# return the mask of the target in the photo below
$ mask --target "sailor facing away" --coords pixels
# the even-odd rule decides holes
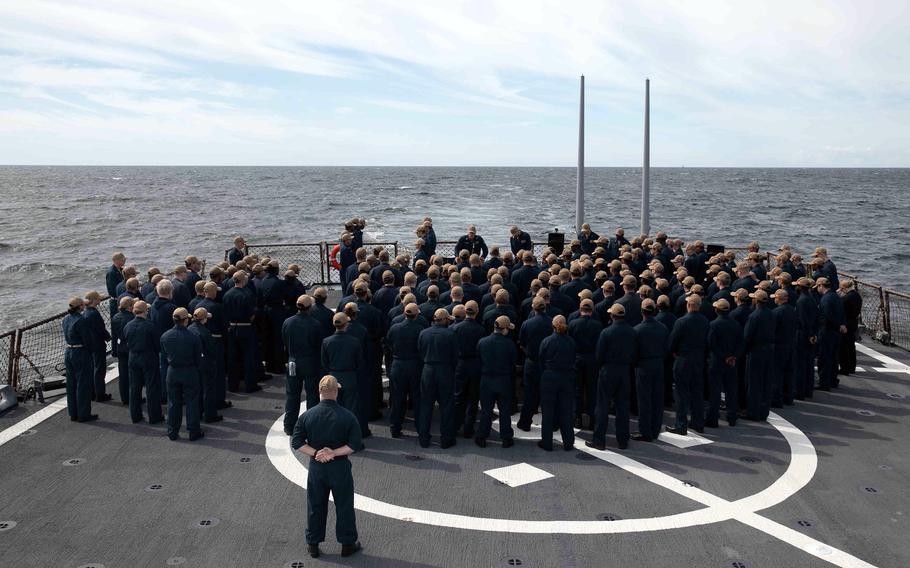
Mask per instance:
[[[474,437],[474,431],[477,414],[477,406],[480,398],[481,364],[478,352],[478,342],[487,335],[483,326],[475,320],[479,310],[476,302],[472,300],[464,306],[457,306],[452,310],[456,320],[462,320],[452,326],[458,340],[459,356],[455,372],[456,390],[455,394],[456,428],[463,427],[463,437],[469,439]]]
[[[168,359],[167,386],[168,390],[167,423],[168,436],[172,441],[178,439],[183,416],[183,406],[186,405],[186,419],[190,442],[205,436],[200,426],[199,389],[199,370],[202,364],[202,345],[198,336],[189,331],[188,326],[191,317],[185,308],[177,308],[173,313],[174,327],[163,334],[160,341],[162,354]]]
[[[574,436],[573,421],[576,349],[574,340],[567,333],[568,327],[564,316],[559,315],[552,319],[553,333],[541,342],[539,352],[539,361],[541,370],[540,393],[542,420],[541,439],[537,446],[546,451],[552,451],[552,440],[554,427],[558,425],[561,435],[564,451],[574,450]]]
[[[550,335],[552,318],[546,314],[547,304],[541,296],[535,296],[532,302],[533,315],[522,324],[519,333],[519,344],[525,355],[523,375],[524,398],[517,427],[524,431],[530,431],[532,417],[537,411],[540,398],[540,377],[539,350],[542,341]]]
[[[119,299],[118,306],[120,310],[111,318],[111,334],[117,341],[111,343],[116,347],[116,351],[118,366],[118,387],[121,403],[126,405],[129,404],[129,348],[124,335],[125,326],[134,318],[132,311],[134,301],[132,297],[126,296]]]
[[[433,325],[420,333],[418,340],[418,348],[423,364],[421,379],[420,407],[418,429],[420,447],[430,447],[430,428],[434,403],[439,402],[441,419],[440,427],[441,447],[445,449],[455,445],[455,408],[454,404],[455,388],[454,370],[458,359],[458,342],[454,331],[448,328],[449,323],[455,319],[443,308],[435,310]]]
[[[281,334],[284,346],[288,358],[284,426],[285,433],[291,435],[299,414],[302,391],[306,396],[306,408],[311,408],[318,404],[318,381],[322,372],[320,359],[322,343],[326,336],[323,327],[311,314],[314,303],[313,297],[302,295],[296,300],[297,314],[284,321]]]
[[[575,426],[580,428],[582,424],[581,417],[582,412],[588,415],[589,419],[592,425],[595,417],[598,366],[596,359],[596,345],[603,326],[600,318],[594,315],[594,301],[588,298],[580,301],[579,316],[570,322],[568,326],[568,334],[574,340],[576,349],[575,369],[576,373],[575,388]]]
[[[598,339],[596,354],[597,362],[600,366],[598,381],[594,433],[591,441],[585,441],[586,446],[601,450],[606,448],[605,440],[608,427],[608,414],[611,401],[614,402],[616,415],[616,437],[619,449],[627,448],[629,438],[630,392],[630,383],[632,367],[636,357],[635,349],[636,339],[634,329],[625,320],[626,309],[618,302],[608,310],[613,322],[602,331]]]
[[[819,390],[829,390],[833,387],[837,387],[838,353],[839,344],[847,330],[842,298],[835,291],[835,287],[827,277],[821,277],[816,280],[815,286],[821,298],[819,304],[818,357]]]
[[[363,371],[365,360],[361,341],[347,332],[350,320],[342,311],[334,315],[333,320],[334,334],[327,337],[323,340],[320,353],[321,368],[335,377],[341,390],[339,403],[354,414],[357,410],[358,396],[358,384],[359,378]]]
[[[814,364],[818,326],[818,307],[811,291],[811,281],[805,277],[800,277],[796,283],[798,297],[796,305],[797,319],[797,337],[795,346],[794,365],[795,399],[800,400],[813,397],[815,375]]]
[[[161,409],[161,382],[159,378],[159,355],[160,351],[159,336],[153,323],[148,319],[149,306],[141,300],[133,304],[134,319],[124,327],[124,336],[129,348],[129,394],[130,416],[133,423],[137,423],[143,420],[142,407],[142,392],[145,387],[149,424],[157,424],[164,420]]]
[[[676,414],[675,425],[666,427],[666,431],[685,436],[690,425],[699,433],[703,432],[704,419],[703,398],[704,365],[709,327],[709,322],[701,312],[701,297],[696,294],[691,294],[686,299],[687,313],[676,322],[669,338],[669,350],[675,357],[673,365],[674,396],[676,404]]]
[[[402,437],[402,426],[406,409],[406,399],[410,396],[415,414],[415,421],[419,412],[421,362],[418,347],[419,334],[425,329],[416,319],[420,317],[417,303],[409,303],[404,306],[404,320],[391,326],[386,335],[386,341],[392,351],[392,362],[389,374],[390,382],[390,430],[393,438]]]
[[[775,317],[767,306],[769,296],[762,290],[757,290],[748,296],[754,300],[754,308],[745,325],[743,347],[746,357],[747,419],[761,421],[767,418],[770,406],[773,377],[775,328]]]
[[[336,511],[336,538],[342,545],[342,556],[350,556],[361,549],[357,534],[354,504],[354,486],[349,455],[362,449],[361,428],[353,414],[337,403],[339,386],[336,377],[327,374],[319,381],[320,403],[302,414],[296,422],[291,439],[292,448],[311,458],[307,468],[307,525],[305,536],[310,556],[316,558],[320,556],[319,544],[325,540],[329,495],[334,499]]]
[[[223,416],[218,414],[219,401],[217,395],[215,374],[217,366],[215,358],[219,352],[216,346],[216,341],[211,331],[206,327],[211,316],[206,309],[200,307],[195,310],[192,315],[193,322],[189,325],[189,330],[199,338],[202,349],[202,357],[199,369],[199,388],[198,405],[205,423],[215,423],[223,420]]]
[[[244,381],[245,392],[251,393],[262,389],[256,383],[256,373],[257,363],[255,359],[256,345],[256,336],[253,327],[253,320],[256,314],[256,302],[255,295],[247,290],[248,277],[245,271],[237,271],[233,277],[235,284],[223,297],[224,316],[228,324],[228,339],[227,356],[228,366],[240,370]],[[236,392],[239,388],[239,378],[236,373],[229,372],[228,378],[229,382],[228,390]]]
[[[87,322],[91,333],[91,341],[88,346],[92,358],[93,368],[93,400],[97,402],[109,401],[112,397],[106,391],[105,377],[106,373],[106,342],[112,339],[106,328],[103,320],[97,309],[102,301],[99,292],[91,291],[86,294],[85,299],[86,306],[83,315]]]
[[[512,392],[512,378],[518,358],[518,353],[514,343],[508,336],[514,326],[506,316],[499,316],[494,323],[493,333],[481,339],[477,345],[481,368],[480,391],[481,414],[474,442],[481,447],[486,447],[486,439],[489,435],[493,418],[493,405],[497,405],[500,421],[499,430],[503,448],[511,447],[514,443],[513,432],[511,424]]]
[[[669,332],[667,328],[655,318],[657,311],[656,303],[649,298],[642,301],[642,310],[643,322],[634,327],[636,360],[635,375],[639,414],[639,431],[631,437],[638,441],[653,441],[659,436],[663,418],[664,396],[664,361],[666,357]]]
[[[708,339],[709,355],[708,371],[709,385],[709,403],[705,424],[709,427],[718,427],[721,391],[723,391],[726,402],[726,419],[729,426],[736,425],[739,394],[736,369],[738,356],[742,346],[743,327],[729,315],[730,307],[728,300],[721,298],[712,303],[717,316],[709,325]]]
[[[67,403],[68,413],[71,421],[87,422],[97,420],[98,414],[91,414],[91,407],[93,364],[89,346],[92,339],[92,334],[87,320],[83,317],[84,305],[84,299],[77,297],[69,299],[68,308],[68,314],[64,319],[62,324],[64,336],[67,346],[65,353]]]
[[[797,322],[797,316],[795,308],[790,304],[788,291],[780,287],[772,296],[777,307],[772,310],[775,320],[774,363],[771,407],[780,408],[784,405],[793,405],[794,395],[793,381],[794,373],[794,348],[796,340]]]

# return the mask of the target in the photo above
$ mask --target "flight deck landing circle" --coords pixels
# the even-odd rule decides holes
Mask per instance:
[[[767,421],[788,441],[791,457],[787,470],[769,486],[757,493],[734,501],[728,501],[640,463],[621,453],[591,449],[583,446],[577,449],[631,472],[648,481],[705,505],[704,508],[676,514],[645,518],[619,519],[606,523],[600,520],[529,520],[489,518],[447,513],[401,506],[355,493],[354,507],[358,510],[402,521],[442,527],[495,532],[554,534],[599,534],[641,532],[676,529],[721,522],[769,508],[786,500],[808,484],[817,469],[817,456],[814,446],[804,433],[779,415],[771,413]],[[266,438],[266,448],[269,459],[280,473],[293,483],[306,489],[307,469],[297,458],[283,429],[283,414],[272,426]]]

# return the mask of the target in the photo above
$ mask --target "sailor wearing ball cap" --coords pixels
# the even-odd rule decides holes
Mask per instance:
[[[467,233],[458,239],[455,248],[456,257],[461,250],[467,250],[469,254],[477,254],[484,258],[487,256],[488,252],[487,246],[483,238],[477,234],[476,227],[472,224],[467,227]]]
[[[132,310],[134,299],[128,295],[120,298],[118,303],[119,311],[111,318],[111,334],[117,341],[112,343],[112,350],[116,352],[119,373],[118,380],[120,399],[123,404],[129,404],[129,348],[126,342],[124,334],[125,327],[134,317]]]
[[[318,403],[318,380],[323,375],[320,361],[322,342],[325,337],[322,325],[312,314],[314,299],[307,295],[300,295],[296,301],[297,313],[283,322],[281,334],[283,346],[288,355],[284,426],[285,433],[290,435],[299,414],[302,392],[306,393],[306,406],[308,410]]]
[[[480,395],[481,413],[474,443],[481,447],[486,447],[486,439],[489,435],[492,422],[492,415],[494,403],[498,409],[500,420],[499,430],[503,449],[513,445],[513,433],[511,421],[513,393],[512,382],[515,367],[518,362],[518,353],[514,343],[508,337],[514,326],[506,315],[496,317],[492,334],[480,340],[477,347],[481,365]]]
[[[634,328],[637,359],[635,370],[636,389],[639,413],[639,432],[633,434],[632,439],[639,441],[652,441],[658,437],[662,423],[664,400],[664,362],[667,350],[668,329],[655,319],[657,311],[656,303],[651,299],[644,299],[642,305],[643,321]]]
[[[159,375],[159,354],[160,350],[159,337],[152,322],[148,319],[149,313],[149,305],[142,301],[136,301],[132,308],[134,319],[125,326],[123,335],[129,347],[129,393],[130,415],[133,424],[142,421],[142,390],[145,386],[149,424],[155,424],[163,421],[160,402],[162,397]]]
[[[828,279],[831,289],[836,290],[839,288],[839,281],[837,269],[835,265],[828,255],[826,247],[818,247],[814,249],[813,257],[822,261],[822,265],[820,270],[824,276]]]
[[[202,347],[202,363],[199,370],[200,376],[200,383],[199,406],[205,423],[219,422],[224,418],[217,413],[219,402],[215,381],[215,374],[217,367],[215,359],[219,351],[216,346],[216,340],[207,326],[211,316],[206,309],[199,307],[193,313],[193,322],[189,327],[190,331],[194,333],[199,337]]]
[[[444,308],[435,310],[432,326],[422,331],[418,339],[418,348],[423,364],[421,379],[420,407],[418,427],[419,441],[421,447],[429,447],[431,439],[430,428],[434,404],[439,401],[441,420],[440,426],[441,446],[444,450],[455,445],[456,418],[455,413],[455,379],[454,372],[458,357],[458,341],[454,331],[447,326],[455,319]]]
[[[552,333],[540,343],[539,360],[541,368],[540,393],[542,420],[541,439],[537,446],[546,451],[552,451],[552,440],[554,427],[559,426],[564,451],[571,451],[574,447],[573,412],[575,393],[575,368],[576,353],[575,342],[567,333],[568,327],[564,316],[560,315],[552,319]]]
[[[459,354],[458,361],[455,371],[455,412],[456,428],[463,426],[463,436],[469,439],[474,437],[474,423],[476,419],[481,376],[481,363],[477,349],[478,343],[487,334],[482,325],[476,319],[479,309],[475,300],[469,300],[465,306],[456,306],[453,312],[457,321],[461,312],[461,320],[451,326],[458,340]]]
[[[569,322],[568,333],[575,343],[576,349],[575,369],[576,373],[575,390],[575,417],[576,427],[582,427],[581,412],[588,414],[590,423],[593,424],[597,397],[596,388],[598,367],[596,359],[596,344],[603,327],[600,318],[594,315],[595,306],[592,298],[581,299],[578,317]]]
[[[793,405],[794,393],[793,374],[794,366],[794,351],[797,329],[797,313],[790,300],[790,295],[786,289],[780,288],[771,295],[776,306],[772,311],[775,318],[774,373],[771,406],[775,408],[780,408],[784,405]]]
[[[630,435],[629,425],[632,367],[636,358],[634,329],[625,321],[626,311],[623,305],[616,303],[608,310],[613,322],[600,333],[596,349],[596,358],[600,368],[597,387],[597,399],[594,431],[592,441],[586,442],[587,446],[602,450],[606,447],[606,434],[608,429],[609,409],[612,400],[615,407],[616,417],[616,437],[619,449],[626,449]]]
[[[829,390],[833,387],[837,387],[838,351],[840,341],[845,340],[844,336],[847,330],[842,298],[836,294],[834,284],[826,277],[820,277],[815,282],[815,287],[820,296],[819,307],[818,357],[819,390]]]
[[[769,413],[773,378],[775,327],[775,318],[768,306],[768,294],[760,288],[748,296],[753,299],[754,308],[747,321],[744,330],[744,351],[746,358],[747,419],[764,421]]]
[[[425,329],[417,320],[421,317],[417,304],[409,301],[404,307],[403,313],[404,319],[392,325],[385,336],[392,354],[392,361],[389,373],[390,385],[390,428],[392,437],[397,438],[402,435],[402,426],[406,409],[406,400],[411,399],[415,414],[415,420],[418,419],[420,408],[420,355],[418,347],[419,334]]]
[[[519,332],[519,345],[524,353],[523,380],[524,398],[517,427],[524,431],[530,431],[532,417],[537,412],[540,394],[540,373],[539,354],[541,342],[551,333],[551,325],[552,317],[547,314],[547,304],[542,295],[537,295],[532,301],[532,314],[521,326]]]
[[[168,366],[166,382],[168,403],[167,410],[167,425],[168,437],[172,440],[178,440],[183,416],[183,406],[186,405],[186,417],[189,439],[193,441],[205,436],[200,426],[199,388],[200,382],[199,376],[203,353],[201,341],[198,336],[189,331],[190,316],[186,308],[178,308],[171,314],[175,326],[163,334],[160,341],[162,353],[167,359]]]
[[[78,297],[74,297],[69,300],[68,307],[68,314],[64,319],[62,324],[64,337],[67,346],[65,352],[67,407],[70,420],[84,422],[92,421],[98,418],[97,414],[91,414],[91,407],[93,368],[90,346],[92,339],[92,333],[88,321],[83,317],[84,305],[84,300]]]
[[[795,399],[800,400],[813,397],[815,375],[814,364],[817,336],[819,325],[819,308],[811,291],[813,284],[811,280],[805,277],[801,277],[795,282],[798,296],[796,305],[797,323],[797,333],[794,357],[794,371]]]
[[[709,353],[708,368],[709,393],[706,427],[718,427],[721,391],[725,394],[726,406],[726,418],[728,425],[735,426],[738,416],[737,410],[739,396],[736,370],[737,358],[742,346],[743,327],[730,316],[730,305],[727,299],[721,298],[712,303],[717,316],[710,324],[708,338]]]
[[[689,426],[699,433],[703,432],[704,419],[703,398],[704,365],[709,325],[707,318],[701,313],[701,297],[695,293],[686,297],[686,314],[677,320],[670,334],[668,342],[670,352],[675,356],[673,367],[674,397],[676,404],[676,414],[675,425],[666,427],[666,431],[686,436]]]
[[[334,376],[338,381],[341,389],[339,399],[340,404],[356,415],[358,407],[358,383],[365,365],[365,358],[361,341],[356,337],[348,332],[349,318],[344,312],[338,312],[333,317],[334,334],[325,338],[322,343],[320,351],[321,369],[325,372]]]

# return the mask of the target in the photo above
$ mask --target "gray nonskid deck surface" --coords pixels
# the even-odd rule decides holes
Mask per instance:
[[[0,521],[17,521],[16,528],[0,532],[0,567],[103,565],[107,567],[210,566],[284,566],[299,560],[303,566],[502,566],[517,558],[523,567],[620,566],[730,566],[735,558],[750,567],[810,567],[832,565],[737,520],[656,532],[594,535],[502,533],[437,527],[358,512],[358,526],[365,551],[352,559],[342,559],[332,531],[335,516],[330,512],[328,538],[319,561],[305,554],[305,491],[279,474],[265,454],[265,438],[283,411],[283,379],[273,378],[256,395],[231,395],[236,407],[224,411],[225,422],[204,426],[208,435],[200,442],[169,442],[162,426],[130,425],[126,408],[118,403],[94,404],[102,419],[90,425],[71,424],[63,411],[35,427],[35,435],[13,439],[0,449]],[[495,432],[486,450],[460,437],[455,449],[419,448],[410,422],[404,439],[390,439],[386,420],[370,424],[375,435],[353,459],[357,492],[403,506],[464,515],[534,520],[593,520],[605,512],[627,519],[654,517],[698,509],[703,506],[604,462],[580,457],[581,451],[544,453],[531,441],[520,441],[511,449],[500,448]],[[910,546],[906,541],[910,501],[905,487],[910,467],[906,435],[910,375],[869,370],[883,365],[860,354],[863,373],[842,379],[842,388],[777,412],[809,436],[818,453],[818,469],[810,484],[784,502],[758,513],[877,566],[910,566]],[[623,455],[731,501],[768,487],[788,468],[789,446],[771,426],[741,423],[741,427],[705,431],[713,443],[682,450],[664,443],[633,444]],[[514,488],[497,483],[482,471],[523,461],[555,475],[551,478]],[[36,408],[32,402],[0,418],[3,429]],[[875,349],[904,362],[907,354],[874,345]],[[85,460],[79,465],[62,465],[72,457]]]

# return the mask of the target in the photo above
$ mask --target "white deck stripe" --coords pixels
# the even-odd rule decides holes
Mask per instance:
[[[910,370],[910,366],[907,365],[897,360],[883,354],[861,343],[856,343],[856,349],[864,354],[869,356],[877,360],[882,363],[887,367],[904,370]]]
[[[38,411],[24,418],[20,421],[0,432],[0,447],[20,435],[23,432],[31,429],[35,426],[48,419],[61,410],[65,409],[67,405],[66,395]],[[119,373],[116,362],[109,369],[105,377],[105,383],[109,383],[116,379]]]

